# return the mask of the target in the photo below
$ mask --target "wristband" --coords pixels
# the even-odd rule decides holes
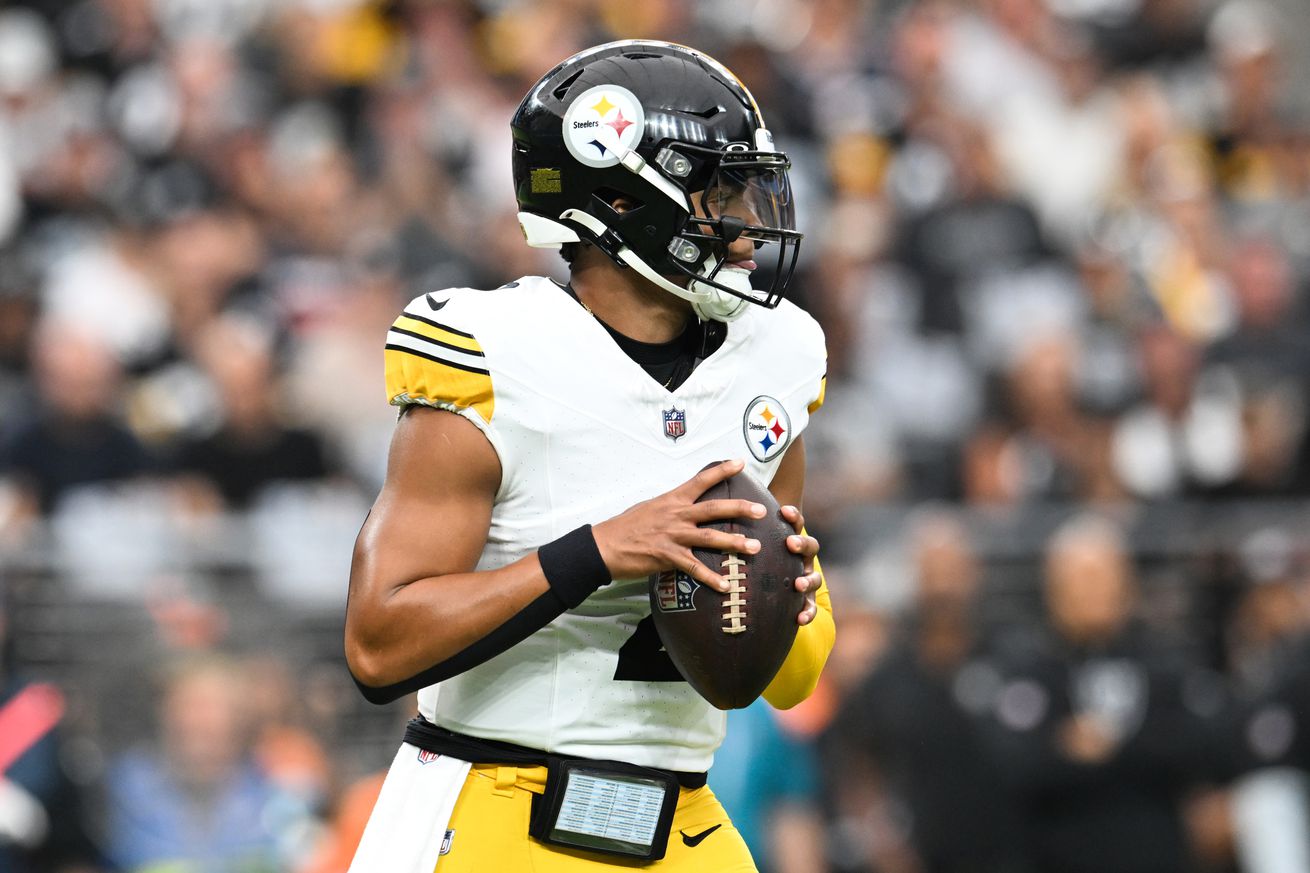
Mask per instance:
[[[591,525],[586,524],[538,548],[539,561],[552,592],[570,609],[580,605],[591,593],[612,581],[611,574],[602,557],[593,535]]]

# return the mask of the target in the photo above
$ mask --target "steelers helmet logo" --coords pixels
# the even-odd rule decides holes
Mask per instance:
[[[618,164],[622,155],[640,142],[644,128],[644,110],[633,93],[621,86],[601,85],[590,88],[572,101],[563,117],[563,139],[570,154],[581,163],[594,168],[604,168]]]
[[[791,438],[791,424],[789,416],[780,401],[770,396],[762,395],[753,400],[747,407],[743,421],[743,433],[747,446],[758,461],[765,462],[773,460],[781,454]]]

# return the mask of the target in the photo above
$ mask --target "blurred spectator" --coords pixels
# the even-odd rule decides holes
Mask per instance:
[[[299,798],[305,807],[317,813],[325,808],[332,779],[328,756],[319,738],[310,730],[296,675],[287,661],[272,653],[247,658],[242,665],[246,673],[260,678],[251,684],[247,698],[252,727],[252,754],[260,769],[282,790]]]
[[[1137,364],[1135,345],[1141,331],[1161,320],[1160,310],[1141,279],[1095,232],[1089,232],[1078,245],[1075,257],[1078,274],[1087,305],[1087,319],[1077,331],[1079,352],[1075,376],[1077,395],[1081,406],[1091,415],[1106,417],[1122,413],[1139,395],[1141,373]]]
[[[28,388],[30,377],[30,346],[37,318],[36,277],[26,253],[13,248],[0,248],[0,421],[12,421],[28,399]]]
[[[1035,869],[1047,873],[1089,873],[1113,870],[1123,873],[1167,873],[1191,869],[1179,806],[1184,791],[1200,779],[1215,727],[1187,707],[1185,670],[1132,620],[1136,596],[1133,568],[1122,535],[1108,520],[1081,515],[1061,526],[1047,547],[1044,589],[1050,636],[1039,641],[1014,635],[1006,642],[1005,679],[994,702],[996,765],[1018,794],[1027,826]]]
[[[1285,379],[1293,381],[1298,389],[1310,381],[1310,348],[1302,341],[1306,323],[1305,301],[1295,286],[1295,276],[1287,252],[1272,239],[1257,237],[1237,242],[1233,247],[1228,270],[1238,316],[1232,332],[1212,344],[1208,358],[1212,361],[1230,365],[1242,375],[1244,383],[1269,384]]]
[[[68,492],[80,486],[125,480],[151,473],[155,466],[146,449],[118,419],[122,374],[117,362],[103,342],[78,327],[48,320],[40,325],[32,344],[33,371],[37,396],[18,421],[6,424],[7,433],[0,451],[0,475],[16,483],[32,508],[48,514]]]
[[[1040,262],[1048,253],[1033,209],[1003,187],[994,155],[983,133],[963,119],[936,118],[925,121],[919,133],[923,147],[936,150],[949,164],[949,195],[920,214],[910,214],[900,230],[897,258],[917,280],[919,287],[919,330],[929,335],[941,332],[958,333],[966,329],[966,313],[981,282],[1006,274],[1011,275]]]
[[[1310,808],[1310,625],[1310,593],[1307,589],[1303,550],[1285,531],[1268,527],[1251,535],[1243,544],[1244,570],[1251,583],[1235,614],[1229,638],[1233,647],[1233,671],[1244,704],[1232,742],[1237,768],[1243,772],[1232,791],[1235,840],[1245,873],[1279,873],[1310,868],[1310,829],[1305,825]]]
[[[324,833],[322,841],[312,854],[303,873],[344,873],[348,871],[374,806],[380,794],[386,771],[367,776],[348,786],[341,792],[333,814]]]
[[[877,807],[897,810],[882,829],[891,839],[870,845],[865,869],[921,871],[925,873],[1019,873],[1025,871],[1018,815],[982,742],[981,718],[1000,678],[986,648],[976,615],[980,569],[966,530],[951,516],[934,512],[916,518],[909,536],[915,582],[914,609],[905,627],[863,682],[850,692],[824,743],[831,744],[846,773],[834,789],[860,796],[874,787]]]
[[[102,342],[118,361],[133,367],[151,365],[164,356],[170,330],[167,303],[162,290],[145,263],[149,243],[138,230],[121,229],[103,238],[93,236],[70,242],[69,249],[48,271],[41,295],[42,309],[49,319],[68,323]]]
[[[1232,481],[1238,474],[1243,456],[1242,405],[1239,386],[1231,376],[1218,370],[1202,372],[1197,345],[1172,329],[1162,327],[1145,331],[1140,338],[1139,350],[1145,401],[1127,412],[1115,425],[1112,448],[1114,466],[1119,479],[1132,495],[1145,499],[1156,499],[1216,489]]]
[[[236,870],[277,871],[288,869],[301,851],[311,817],[302,799],[279,788],[252,758],[249,716],[245,703],[246,685],[255,678],[218,658],[203,658],[174,666],[160,701],[159,733],[155,746],[132,749],[115,762],[108,775],[109,813],[108,851],[113,862],[124,871],[164,868],[205,873]]]
[[[779,723],[777,715],[761,698],[745,709],[729,711],[726,740],[716,753],[709,784],[745,841],[761,873],[818,873],[827,869],[819,807],[819,792],[815,754],[806,740],[792,735]],[[763,761],[770,761],[772,766],[760,767]]]
[[[1226,0],[1211,19],[1208,34],[1209,46],[1220,81],[1211,124],[1212,144],[1216,154],[1218,180],[1238,199],[1269,199],[1277,196],[1277,186],[1285,174],[1287,122],[1286,100],[1280,96],[1280,80],[1283,70],[1279,34],[1282,25],[1276,8],[1263,0]]]
[[[1100,77],[1099,60],[1087,35],[1067,27],[1051,34],[1045,45],[1058,77],[1058,92],[1019,93],[1005,100],[990,127],[1004,171],[1016,191],[1036,207],[1048,235],[1068,246],[1081,235],[1109,201],[1123,174],[1124,135],[1119,95]]]
[[[1197,61],[1205,50],[1204,16],[1206,4],[1195,0],[1143,0],[1117,8],[1109,3],[1080,4],[1061,3],[1075,14],[1082,10],[1082,16],[1093,29],[1100,49],[1110,63],[1117,67],[1162,69],[1167,73],[1171,67],[1184,67]]]
[[[315,432],[289,426],[283,421],[281,391],[271,339],[266,330],[246,319],[228,316],[208,323],[197,341],[197,355],[216,391],[219,408],[217,424],[209,433],[184,440],[178,451],[177,469],[185,476],[193,505],[245,510],[266,486],[277,482],[319,480],[328,476],[327,448]]]
[[[8,873],[87,873],[99,867],[99,853],[89,839],[82,787],[69,776],[70,753],[63,729],[66,701],[60,690],[49,683],[32,681],[14,673],[12,640],[8,632],[4,591],[0,589],[0,869]]]
[[[1303,689],[1310,676],[1310,590],[1307,586],[1304,545],[1277,528],[1264,528],[1247,537],[1243,544],[1243,568],[1248,584],[1228,630],[1233,676],[1237,690],[1250,705],[1238,758],[1248,766],[1287,764],[1310,771],[1310,747],[1306,746],[1310,713]]]
[[[1256,237],[1234,245],[1229,270],[1238,316],[1233,331],[1209,347],[1207,360],[1235,378],[1242,392],[1242,464],[1232,483],[1214,493],[1218,496],[1242,497],[1310,493],[1297,449],[1306,437],[1306,401],[1310,394],[1310,349],[1303,339],[1306,327],[1304,303],[1293,283],[1292,267],[1287,252],[1268,238]]]
[[[298,873],[346,873],[349,869],[386,775],[386,769],[377,770],[378,765],[385,767],[385,760],[369,760],[365,775],[355,778],[348,778],[335,791],[327,819],[303,865],[297,868]],[[412,695],[382,710],[386,743],[398,732],[403,732],[405,724],[412,718],[415,700]],[[342,706],[342,691],[354,691],[341,688],[339,674],[333,669],[330,683],[319,683],[325,687],[306,689],[311,700],[315,697],[329,699],[334,707]],[[342,736],[333,751],[349,742],[351,738]],[[338,767],[335,775],[340,779],[345,769]]]
[[[1310,653],[1310,604],[1299,553],[1304,548],[1287,531],[1277,527],[1265,527],[1247,536],[1241,544],[1241,566],[1246,585],[1227,629],[1230,671],[1239,692],[1252,698],[1266,695],[1287,682]]]
[[[964,475],[965,494],[971,502],[1001,504],[1054,499],[1102,499],[1118,495],[1109,467],[1107,427],[1084,412],[1077,395],[1076,368],[1080,353],[1072,337],[1059,334],[1033,337],[1018,351],[1004,376],[1000,406],[994,419],[981,427],[971,438],[966,448]]]
[[[1299,392],[1285,383],[1248,386],[1241,412],[1243,453],[1240,467],[1231,483],[1224,487],[1209,492],[1210,496],[1252,498],[1310,494],[1310,483],[1304,463],[1304,448],[1298,450],[1298,443],[1304,444],[1307,434],[1304,403]]]

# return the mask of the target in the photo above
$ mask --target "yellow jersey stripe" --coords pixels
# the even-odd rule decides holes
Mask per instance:
[[[481,350],[468,349],[424,334],[394,324],[390,329],[390,333],[402,335],[412,338],[432,349],[433,353],[440,354],[442,349],[458,352],[465,355],[480,357],[486,357]]]
[[[404,313],[393,324],[392,329],[430,340],[446,347],[481,356],[483,352],[481,346],[473,336],[420,316]]]
[[[489,371],[389,343],[385,350],[385,370],[388,401],[394,405],[418,404],[458,410],[474,409],[486,424],[490,422],[494,413],[494,389]]]

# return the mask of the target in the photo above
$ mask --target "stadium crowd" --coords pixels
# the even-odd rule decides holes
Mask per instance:
[[[593,43],[636,36],[685,42],[714,54],[750,84],[792,168],[804,245],[793,297],[824,324],[830,355],[827,401],[807,435],[809,520],[823,542],[839,640],[819,693],[792,712],[736,711],[712,780],[767,870],[868,873],[1310,873],[1310,418],[1310,74],[1310,10],[1299,0],[326,0],[29,0],[0,8],[0,871],[343,872],[408,709],[361,710],[339,652],[349,544],[380,481],[394,415],[383,401],[381,338],[400,307],[423,287],[496,286],[524,274],[564,275],[558,256],[523,246],[509,183],[510,113],[547,65]]]

